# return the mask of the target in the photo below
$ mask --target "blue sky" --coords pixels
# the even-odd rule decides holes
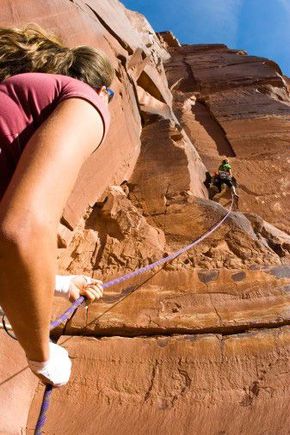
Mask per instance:
[[[120,0],[128,8],[143,13],[151,24],[155,31],[171,30],[182,43],[223,43],[232,48],[244,49],[250,54],[269,58],[277,62],[285,75],[290,76],[290,0]]]

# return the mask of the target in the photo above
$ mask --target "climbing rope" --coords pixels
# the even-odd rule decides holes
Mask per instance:
[[[38,420],[36,426],[35,431],[35,435],[41,435],[43,426],[44,426],[46,419],[46,415],[49,405],[50,397],[53,389],[52,385],[46,385],[43,399],[42,403]]]
[[[213,233],[221,226],[228,217],[232,211],[234,202],[234,197],[233,195],[230,207],[222,219],[213,225],[202,235],[195,239],[189,244],[167,256],[148,265],[140,268],[107,282],[103,284],[103,288],[106,289],[143,274],[157,267],[165,264],[173,260],[191,249]],[[46,420],[46,416],[53,387],[50,385],[46,385],[41,408],[35,431],[35,435],[41,435]],[[63,323],[69,320],[73,314],[85,300],[85,299],[82,295],[58,318],[50,323],[50,330],[52,330]],[[10,337],[16,339],[9,330],[13,329],[8,325],[6,325],[5,316],[3,313],[2,322],[2,326]]]
[[[157,261],[128,273],[120,277],[114,279],[103,284],[103,288],[106,289],[143,274],[155,268],[173,260],[182,254],[188,251],[205,239],[220,227],[228,217],[232,211],[234,201],[234,197],[233,195],[230,207],[222,219],[212,226],[202,235],[192,241],[191,243],[176,251],[164,258],[157,260]],[[35,431],[35,435],[41,435],[46,419],[46,414],[49,406],[49,402],[53,387],[50,385],[46,385],[44,393],[43,400],[40,412]],[[50,323],[50,330],[51,330],[70,319],[73,314],[84,301],[85,299],[82,295],[58,318]]]
[[[235,198],[232,198],[231,204],[229,209],[223,218],[218,222],[211,227],[202,235],[195,239],[189,244],[182,248],[176,251],[164,258],[157,260],[157,261],[128,273],[120,277],[114,279],[103,284],[103,289],[106,289],[143,274],[157,267],[169,262],[173,260],[182,254],[188,251],[198,244],[210,235],[219,228],[228,217],[232,211],[233,203]],[[77,308],[84,302],[84,297],[80,296],[59,318],[50,323],[50,330],[55,328],[69,319]]]

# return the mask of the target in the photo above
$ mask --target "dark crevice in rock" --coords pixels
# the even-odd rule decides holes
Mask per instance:
[[[106,217],[102,216],[102,210],[100,206],[95,206],[95,207],[86,222],[85,229],[91,229],[97,231],[100,241],[100,246],[96,246],[94,254],[92,256],[91,261],[93,270],[98,268],[98,266],[103,256],[106,247],[108,236],[116,238],[119,240],[123,240],[124,236],[118,225],[119,224],[108,216]]]
[[[268,244],[271,249],[280,257],[282,257],[286,256],[286,252],[283,249],[281,245],[281,244],[276,243],[271,240],[268,240]]]
[[[66,227],[70,230],[73,231],[74,229],[74,228],[62,215],[60,222],[60,223]]]
[[[147,92],[152,96],[158,100],[164,103],[165,103],[165,101],[161,93],[158,88],[158,87],[149,76],[146,72],[143,71],[140,75],[137,81],[138,86],[139,86]]]
[[[184,63],[187,77],[181,80],[180,83],[179,89],[183,92],[196,92],[200,91],[200,86],[195,78],[190,64],[184,60]]]
[[[248,388],[244,388],[245,394],[244,398],[243,399],[240,403],[240,405],[246,407],[246,406],[250,406],[252,405],[255,398],[258,397],[258,396],[260,392],[260,386],[258,381],[254,381]]]
[[[159,362],[156,359],[154,366],[153,364],[152,370],[151,381],[148,389],[145,395],[144,400],[145,402],[149,400],[151,394],[152,388],[153,390],[154,382],[155,380]]]
[[[236,155],[229,140],[228,139],[225,131],[216,118],[210,109],[209,105],[200,98],[193,107],[192,105],[192,112],[195,118],[206,131],[216,144],[218,153],[222,156],[235,157]]]
[[[205,335],[212,334],[224,336],[238,335],[243,334],[252,333],[258,330],[274,330],[286,326],[290,326],[290,320],[283,320],[272,323],[258,323],[254,325],[221,326],[211,327],[192,331],[185,328],[169,328],[165,329],[159,328],[122,328],[122,330],[115,328],[98,329],[98,331],[85,331],[81,329],[67,328],[66,334],[72,336],[83,336],[100,338],[113,337],[119,337],[134,338],[141,337],[145,338],[158,337],[167,337],[179,335],[195,338],[201,335]],[[62,332],[57,330],[52,332],[52,337],[63,335]]]
[[[183,55],[191,54],[208,53],[212,51],[215,52],[221,52],[228,53],[230,49],[224,44],[193,44],[195,45],[188,44],[184,44],[180,47],[168,47],[168,51],[171,55],[173,57],[175,53],[180,54],[185,54]]]
[[[107,31],[112,35],[114,39],[116,39],[123,48],[127,51],[129,55],[132,55],[133,54],[133,50],[131,48],[125,41],[120,38],[118,34],[113,31],[112,29],[102,18],[89,4],[85,3],[86,5],[92,12],[97,18]]]
[[[277,78],[272,78],[261,78],[257,79],[249,78],[233,79],[230,85],[226,83],[219,83],[219,87],[215,87],[214,85],[210,84],[202,86],[202,96],[208,96],[214,94],[218,92],[222,92],[230,90],[241,90],[242,93],[244,88],[253,87],[258,87],[263,86],[270,85],[274,87],[285,89],[283,82]]]

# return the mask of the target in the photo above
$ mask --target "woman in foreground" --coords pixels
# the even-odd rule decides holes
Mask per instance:
[[[25,29],[0,29],[0,237],[0,302],[26,355],[30,368],[45,382],[57,386],[64,385],[70,377],[71,363],[65,348],[49,342],[49,330],[53,293],[55,288],[72,300],[82,294],[92,301],[102,296],[101,281],[93,280],[87,282],[83,277],[59,278],[55,284],[56,271],[57,229],[64,208],[82,165],[102,142],[109,126],[108,102],[113,93],[109,88],[114,76],[113,68],[105,56],[94,48],[82,46],[69,49],[40,29],[29,27]]]

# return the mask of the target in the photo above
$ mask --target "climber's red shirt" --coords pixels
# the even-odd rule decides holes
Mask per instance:
[[[48,117],[60,102],[70,98],[76,97],[86,100],[93,105],[100,114],[103,120],[104,126],[104,137],[107,132],[110,121],[110,117],[108,109],[95,90],[88,85],[78,80],[66,76],[53,74],[39,73],[26,73],[12,76],[0,83],[0,199],[1,199],[7,187],[26,144],[35,131]]]

